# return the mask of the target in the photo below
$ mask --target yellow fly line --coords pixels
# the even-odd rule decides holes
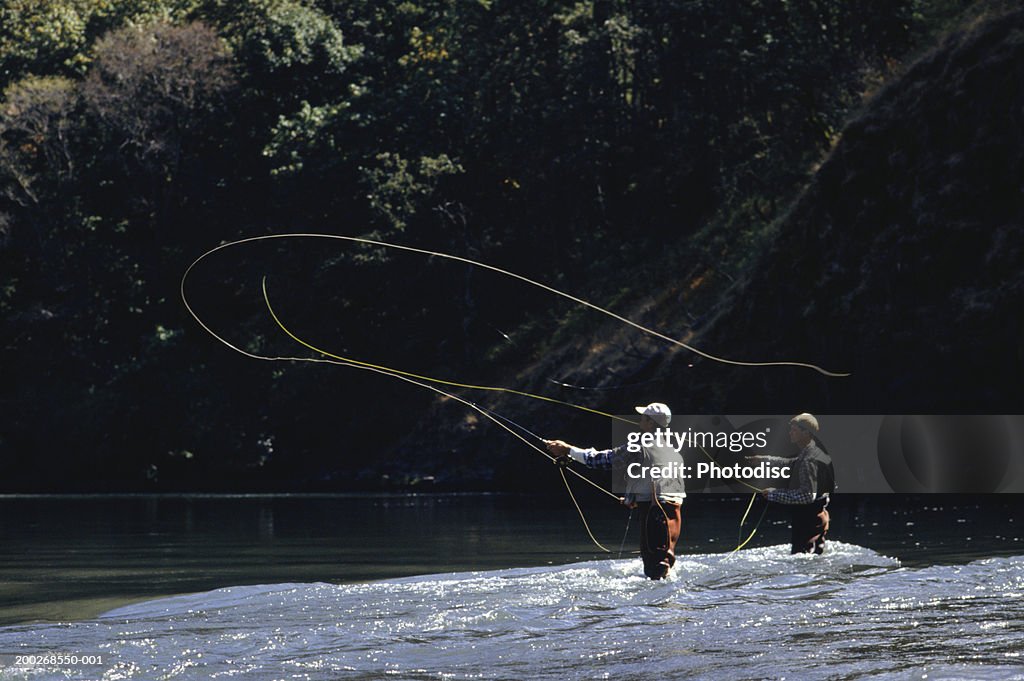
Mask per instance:
[[[746,546],[754,537],[767,510],[767,504],[760,518],[746,539],[739,543],[723,560],[723,562]],[[752,495],[740,522],[740,530],[742,534],[742,529],[747,519],[754,502],[758,496],[756,492]]]
[[[284,233],[250,237],[221,244],[201,255],[187,269],[182,279],[182,292],[185,279],[194,267],[205,258],[221,250],[249,243],[272,240],[304,238],[337,240],[420,254],[459,262],[490,271],[518,280],[596,311],[634,328],[646,334],[682,348],[708,360],[729,365],[748,367],[777,367],[786,366],[807,368],[829,377],[848,377],[850,373],[830,371],[814,364],[796,361],[743,361],[716,356],[677,339],[668,336],[595,304],[514,272],[467,258],[447,253],[359,237],[314,233]]]
[[[633,424],[636,423],[623,417],[568,402],[526,392],[507,388],[460,383],[413,373],[362,361],[332,353],[315,346],[297,335],[284,324],[271,305],[267,289],[266,276],[262,280],[262,291],[267,308],[274,322],[286,335],[301,345],[324,356],[348,365],[377,370],[382,373],[459,388],[502,392],[553,403]],[[719,466],[717,461],[704,446],[698,443],[698,447],[709,460]],[[757,493],[762,489],[752,485],[739,478],[738,482]]]
[[[476,411],[552,461],[556,458],[497,419],[488,411],[470,401],[439,388],[431,383],[448,387],[510,394],[560,405],[609,418],[636,424],[631,420],[599,410],[545,396],[509,388],[457,382],[418,374],[335,354],[314,345],[295,334],[283,323],[269,301],[265,276],[261,283],[265,305],[276,324],[290,339],[323,357],[269,356],[250,352],[228,341],[202,320],[189,303],[186,293],[186,279],[200,262],[219,251],[249,243],[279,239],[302,238],[329,239],[399,250],[456,261],[498,273],[521,281],[599,312],[648,334],[694,353],[708,360],[729,365],[753,367],[790,366],[807,368],[829,377],[843,377],[851,374],[828,371],[816,365],[792,361],[749,362],[729,359],[713,355],[642,325],[597,305],[511,271],[455,255],[359,237],[311,233],[287,233],[256,236],[224,243],[207,251],[194,260],[184,272],[180,284],[180,292],[183,303],[189,313],[204,330],[225,346],[249,358],[266,361],[305,362],[329,364],[364,370],[392,377],[429,390],[460,403]],[[571,468],[560,468],[561,477],[590,538],[602,551],[609,552],[594,536],[565,476],[565,470],[613,499],[619,500],[618,496]],[[742,484],[755,491],[740,523],[742,529],[757,494],[760,489],[741,480]],[[756,526],[749,536],[734,549],[733,553],[744,547],[757,532]],[[712,462],[718,463],[702,445],[701,450]]]
[[[711,360],[739,366],[793,366],[809,368],[828,376],[847,376],[851,374],[830,372],[812,364],[797,362],[744,362],[717,357],[641,325],[594,304],[513,272],[466,258],[440,252],[358,237],[313,233],[283,233],[257,236],[226,242],[207,251],[194,260],[184,272],[181,282],[181,297],[188,312],[211,335],[229,347],[245,354],[252,355],[229,343],[203,322],[189,304],[185,291],[186,280],[193,269],[202,261],[216,252],[245,244],[271,240],[299,238],[329,239],[389,248],[447,259],[483,268],[530,284],[607,315],[649,334],[684,348]],[[633,424],[635,421],[599,410],[545,396],[505,387],[476,385],[426,376],[338,355],[312,345],[286,328],[271,310],[275,323],[293,340],[313,351],[351,366],[360,366],[367,369],[375,369],[382,373],[459,388],[495,392],[515,395],[559,405]],[[702,453],[714,463],[719,462],[701,445]],[[741,484],[754,491],[762,490],[740,479]]]
[[[270,356],[251,352],[236,345],[217,333],[200,318],[189,304],[184,290],[185,278],[183,276],[181,288],[183,301],[189,313],[205,331],[218,341],[232,350],[252,359],[263,361],[296,363],[303,362],[341,366],[368,371],[398,379],[413,385],[430,390],[444,397],[458,402],[476,411],[505,430],[531,448],[550,460],[555,461],[554,457],[494,417],[491,413],[470,401],[399,372],[392,371],[380,366],[351,361],[333,355],[326,358],[318,358],[291,356]],[[618,496],[573,469],[560,469],[561,477],[588,535],[595,545],[603,551],[610,553],[595,537],[565,475],[565,470],[604,494],[618,501]],[[295,337],[280,321],[270,303],[264,277],[263,284],[264,300],[271,316],[282,330],[290,336]]]
[[[274,309],[270,301],[265,276],[261,283],[264,300],[269,313],[279,328],[289,337],[301,345],[331,359],[335,364],[370,370],[404,380],[419,386],[428,388],[462,403],[474,409],[515,436],[529,446],[554,462],[555,458],[495,418],[487,411],[468,401],[419,381],[426,381],[454,387],[493,391],[500,391],[556,403],[601,415],[622,420],[627,419],[577,405],[524,392],[504,388],[458,383],[406,372],[337,355],[316,347],[299,337],[284,324]],[[561,478],[592,542],[606,553],[612,553],[596,539],[587,522],[585,515],[569,485],[564,468],[560,468]],[[567,470],[605,494],[617,500],[618,496],[572,469]],[[742,484],[755,491],[740,522],[740,528],[744,525],[759,488],[741,480]],[[757,530],[756,526],[748,538],[732,551],[737,552],[752,539]],[[697,445],[712,462],[717,464],[717,460],[701,445]],[[659,509],[666,513],[658,502]],[[656,493],[651,497],[657,499]]]
[[[541,395],[504,387],[469,384],[431,377],[380,365],[373,364],[352,358],[340,356],[315,346],[295,334],[285,326],[270,306],[266,289],[266,277],[262,282],[264,297],[271,315],[280,329],[292,339],[301,345],[322,355],[351,364],[365,367],[378,369],[394,374],[456,388],[505,393],[529,398],[569,407],[612,419],[634,424],[632,420],[599,410]]]

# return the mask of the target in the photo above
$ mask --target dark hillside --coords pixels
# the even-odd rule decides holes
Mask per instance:
[[[1024,97],[1024,11],[1016,11],[957,32],[874,98],[844,131],[835,149],[779,226],[777,238],[699,344],[728,356],[753,359],[797,358],[854,374],[848,379],[824,379],[806,371],[737,369],[705,365],[699,381],[677,386],[675,398],[692,410],[711,405],[716,409],[790,412],[797,408],[856,413],[1021,413],[1024,367]],[[673,362],[672,376],[683,379],[689,358]]]
[[[220,251],[189,275],[187,298],[204,320],[238,346],[275,356],[306,352],[272,323],[262,299],[262,277],[287,326],[311,343],[347,357],[460,382],[512,388],[616,413],[657,398],[684,412],[1007,410],[1020,408],[1020,240],[1021,18],[1018,12],[960,31],[923,60],[917,57],[966,16],[994,10],[991,0],[838,0],[742,2],[563,0],[547,3],[132,0],[116,3],[47,0],[0,4],[0,403],[0,476],[5,491],[337,490],[435,481],[434,487],[508,489],[537,478],[537,454],[458,402],[373,373],[312,364],[256,363],[219,344],[188,314],[178,293],[182,274],[195,258],[220,243],[286,231],[360,236],[473,258],[544,282],[727,358],[804,360],[855,373],[851,379],[826,380],[804,369],[737,369],[707,361],[515,280],[448,261],[312,240],[269,241]],[[610,434],[607,420],[552,404],[461,387],[452,389],[545,435],[598,443]],[[865,109],[866,95],[889,82]]]
[[[775,224],[766,249],[724,299],[708,304],[712,318],[699,327],[686,314],[693,296],[690,266],[676,268],[680,276],[665,278],[629,306],[631,318],[721,356],[743,360],[798,360],[853,374],[845,378],[826,378],[808,369],[729,367],[647,338],[619,324],[591,318],[591,325],[578,325],[523,377],[519,387],[617,413],[654,399],[668,402],[677,413],[791,413],[808,410],[824,413],[1019,413],[1024,406],[1024,171],[1024,11],[1014,11],[955,32],[867,103],[845,128],[838,143],[786,214]],[[462,474],[528,482],[538,471],[522,462],[535,457],[520,444],[449,403],[399,447],[400,467],[451,474],[454,452],[464,453]],[[496,406],[544,434],[600,445],[610,439],[611,429],[602,419],[510,397]],[[597,391],[563,390],[560,395],[549,379],[567,375]],[[507,458],[492,458],[494,447],[508,451]]]

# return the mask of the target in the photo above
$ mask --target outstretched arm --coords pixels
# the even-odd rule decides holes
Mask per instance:
[[[549,452],[560,460],[571,459],[592,468],[607,469],[613,467],[616,457],[625,452],[625,445],[611,449],[599,450],[592,448],[583,448],[575,447],[561,440],[547,440],[545,443]]]
[[[795,457],[784,457],[769,455],[753,455],[744,457],[747,461],[763,461],[777,465],[784,465],[791,464],[795,461]]]

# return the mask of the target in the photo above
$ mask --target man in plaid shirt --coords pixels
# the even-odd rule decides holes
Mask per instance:
[[[762,456],[748,457],[790,466],[790,476],[791,486],[787,489],[767,488],[760,493],[769,501],[787,505],[791,510],[791,553],[823,553],[830,517],[827,508],[831,494],[834,490],[834,473],[831,459],[822,448],[817,438],[819,427],[817,419],[809,413],[802,413],[790,420],[790,441],[801,449],[795,459],[782,457]]]

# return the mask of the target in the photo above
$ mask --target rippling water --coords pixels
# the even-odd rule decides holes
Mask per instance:
[[[834,541],[825,557],[789,556],[785,546],[770,546],[728,554],[683,555],[669,580],[657,583],[642,578],[638,559],[583,562],[566,566],[445,574],[357,584],[284,584],[238,587],[151,601],[117,609],[93,620],[59,624],[30,624],[0,628],[0,652],[60,652],[103,655],[102,666],[56,669],[5,669],[0,679],[325,679],[372,678],[428,679],[707,678],[860,678],[878,675],[902,678],[1024,678],[1024,556],[992,558],[961,565],[909,568],[866,548]]]

